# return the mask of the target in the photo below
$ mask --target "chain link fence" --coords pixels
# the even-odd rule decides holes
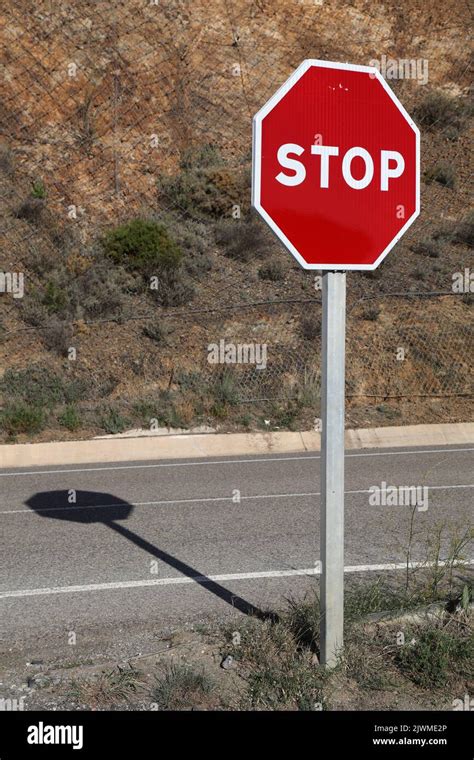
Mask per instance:
[[[321,301],[314,298],[297,301],[261,302],[201,311],[169,311],[161,315],[158,324],[154,314],[129,318],[126,322],[113,320],[70,323],[67,339],[79,353],[88,348],[93,333],[95,342],[103,345],[104,368],[127,366],[145,383],[163,389],[177,386],[183,392],[199,389],[238,403],[296,398],[319,399],[321,355]],[[346,346],[347,358],[346,397],[370,398],[439,397],[470,395],[473,391],[473,376],[470,362],[474,351],[474,325],[469,319],[471,308],[469,301],[451,293],[412,295],[394,294],[358,300],[348,311]],[[18,362],[18,368],[34,364],[33,344],[40,357],[42,345],[55,339],[55,332],[46,326],[5,333],[2,348],[6,358],[10,350],[29,359]],[[115,335],[127,327],[127,339],[120,356],[107,355],[107,341],[113,345]],[[91,395],[100,398],[104,375],[95,371],[96,387]]]

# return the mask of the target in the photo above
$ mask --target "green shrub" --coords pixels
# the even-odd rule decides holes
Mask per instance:
[[[157,404],[154,400],[142,399],[133,403],[133,410],[134,414],[138,419],[141,425],[150,426],[152,419],[158,419],[159,415]]]
[[[127,427],[129,423],[128,419],[122,415],[121,415],[119,411],[113,407],[107,407],[103,413],[100,422],[100,426],[109,434],[115,434],[123,432]]]
[[[59,423],[70,431],[74,431],[78,429],[81,425],[81,419],[78,411],[76,407],[72,405],[68,405],[62,414],[58,418]]]
[[[46,198],[46,189],[44,184],[42,180],[38,180],[32,183],[32,194],[33,198],[42,199]]]
[[[7,405],[4,410],[0,413],[0,424],[2,429],[9,435],[16,435],[22,433],[37,433],[42,429],[45,419],[45,412],[41,407],[23,403],[15,403],[17,404]]]
[[[0,389],[7,399],[15,402],[21,401],[34,406],[52,406],[59,403],[71,403],[86,398],[90,389],[90,383],[84,379],[74,379],[68,381],[58,375],[45,366],[39,365],[34,365],[22,370],[7,369],[0,381]]]
[[[54,280],[51,280],[47,282],[42,301],[49,314],[57,314],[63,312],[67,303],[67,297],[63,288]]]
[[[237,404],[239,400],[238,390],[235,376],[233,372],[228,369],[224,369],[221,373],[214,387],[214,393],[217,403],[233,405]]]
[[[164,226],[158,222],[136,219],[108,232],[103,239],[102,243],[106,255],[116,263],[132,271],[137,271],[147,276],[158,275],[166,271],[177,270],[181,261],[182,253],[176,242],[172,239]]]

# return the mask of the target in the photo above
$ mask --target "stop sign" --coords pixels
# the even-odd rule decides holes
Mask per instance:
[[[305,269],[359,270],[375,269],[419,214],[419,130],[378,71],[371,67],[306,59],[254,117],[253,152],[252,205]]]

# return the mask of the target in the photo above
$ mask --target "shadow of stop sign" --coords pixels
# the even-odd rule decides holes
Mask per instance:
[[[303,62],[287,81],[254,117],[252,204],[278,237],[305,269],[368,270],[375,269],[419,214],[419,130],[376,68],[307,59]]]

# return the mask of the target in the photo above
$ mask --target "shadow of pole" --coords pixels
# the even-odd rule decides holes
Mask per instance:
[[[37,493],[24,502],[37,514],[47,518],[84,524],[102,523],[131,542],[144,551],[169,565],[242,613],[262,619],[277,620],[276,613],[265,612],[198,571],[184,562],[155,546],[148,541],[117,522],[129,519],[133,509],[133,505],[113,495],[101,492],[57,490]],[[73,502],[71,503],[71,493],[73,493]]]
[[[191,579],[208,590],[216,596],[246,615],[252,615],[263,619],[269,616],[251,603],[236,595],[215,581],[201,574],[194,568],[166,552],[160,549],[122,525],[114,522],[105,522],[106,525],[132,542],[137,546],[158,559],[166,563],[185,576]]]

